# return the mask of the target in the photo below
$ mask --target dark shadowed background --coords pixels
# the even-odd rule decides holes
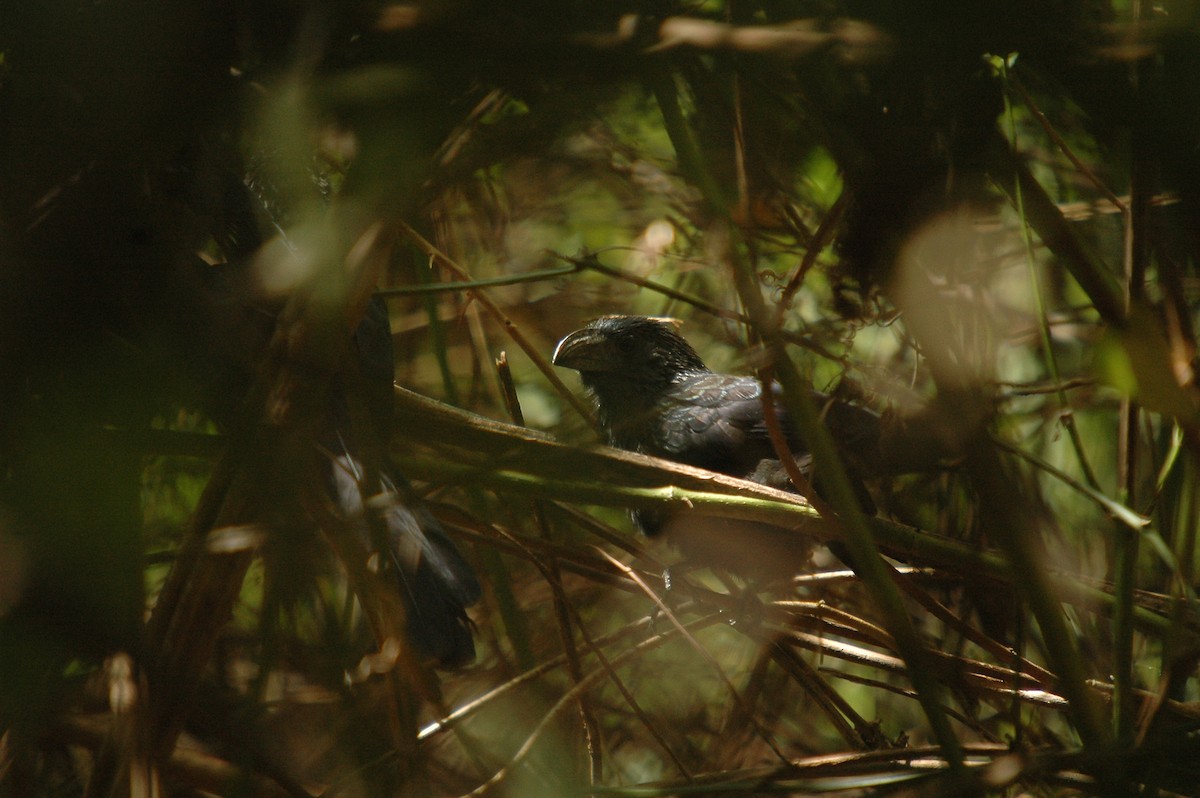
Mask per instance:
[[[988,1],[465,2],[48,0],[0,6],[0,795],[626,795],[827,793],[1190,795],[1200,780],[1196,551],[1200,412],[1195,382],[1200,214],[1200,23],[1195,2]],[[712,370],[779,380],[787,409],[802,418],[807,387],[874,411],[903,444],[882,455],[912,465],[866,481],[872,505],[846,501],[864,455],[845,442],[813,510],[780,473],[765,486],[606,449],[577,374],[549,363],[558,339],[609,313],[669,316]],[[458,549],[483,588],[468,616],[476,657],[458,668],[410,635],[420,606],[393,577],[409,562],[370,552],[387,536],[339,510],[327,478],[341,446],[355,451],[369,513],[387,491],[437,543]],[[793,575],[722,568],[720,549],[760,524],[812,545],[812,562]],[[718,533],[713,561],[682,563],[681,548],[637,534],[629,508]],[[819,543],[848,545],[853,572]]]

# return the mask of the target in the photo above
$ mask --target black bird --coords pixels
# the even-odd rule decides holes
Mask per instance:
[[[370,300],[354,335],[349,356],[330,387],[328,409],[315,436],[315,449],[321,452],[325,488],[343,520],[357,529],[368,549],[377,555],[381,571],[396,586],[404,606],[409,637],[420,656],[443,667],[458,667],[474,660],[473,626],[465,610],[479,600],[482,590],[468,562],[383,454],[392,426],[395,370],[394,351],[386,303],[377,295]],[[238,411],[275,331],[282,304],[265,298],[260,278],[251,266],[267,241],[263,229],[285,241],[294,221],[269,178],[277,155],[259,153],[241,174],[228,168],[212,179],[221,186],[220,223],[211,235],[227,254],[227,264],[189,270],[180,305],[195,306],[194,317],[180,320],[189,355],[184,358],[204,408],[221,426],[229,426]],[[325,199],[329,188],[324,175],[312,173],[314,192]],[[357,399],[365,413],[351,413],[352,399]],[[207,331],[205,336],[192,335],[198,329]]]
[[[382,564],[397,586],[405,607],[408,634],[420,654],[443,667],[462,666],[474,660],[473,627],[465,609],[478,601],[482,591],[473,571],[436,519],[413,497],[403,477],[385,461],[376,480],[370,483],[359,453],[367,444],[358,440],[345,395],[352,389],[345,384],[334,384],[331,424],[319,438],[323,448],[332,454],[328,467],[329,489],[343,515],[360,529],[366,543],[381,554]],[[372,299],[354,337],[361,394],[372,424],[369,432],[379,440],[387,440],[393,412],[394,355],[386,305],[378,295]],[[372,537],[369,511],[377,515],[376,528],[384,534]]]
[[[393,344],[386,305],[378,295],[371,299],[351,341],[350,356],[330,387],[327,410],[315,435],[314,456],[321,457],[326,489],[343,520],[358,531],[365,546],[378,556],[380,570],[396,587],[403,602],[409,638],[421,657],[444,667],[458,667],[474,660],[473,628],[465,609],[478,601],[482,590],[469,564],[432,515],[421,505],[400,473],[382,456],[392,425],[395,366]],[[258,291],[244,264],[228,264],[203,270],[186,294],[205,299],[185,327],[206,330],[207,335],[187,337],[188,362],[201,406],[224,428],[232,426],[278,320],[279,304],[257,299]],[[362,414],[351,413],[352,399],[361,400]],[[377,464],[375,469],[366,468],[367,461]]]
[[[711,371],[670,320],[640,316],[604,316],[561,339],[553,356],[553,364],[579,371],[583,382],[596,401],[600,423],[610,445],[786,489],[793,489],[770,441],[764,415],[761,382],[753,377],[720,374]],[[743,572],[773,574],[794,573],[808,561],[809,545],[801,537],[775,527],[687,515],[665,516],[657,511],[634,511],[635,524],[649,537],[668,530],[689,557]],[[845,452],[864,507],[873,509],[857,475],[856,463],[868,463],[878,454],[881,420],[873,412],[813,391],[825,423]],[[820,480],[801,434],[778,401],[779,387],[773,384],[776,409],[793,457],[820,492]]]

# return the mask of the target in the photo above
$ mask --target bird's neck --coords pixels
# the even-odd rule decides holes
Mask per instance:
[[[596,400],[599,422],[611,445],[628,450],[639,450],[647,439],[652,437],[660,418],[664,402],[671,390],[699,372],[687,371],[632,380],[626,375],[611,375],[607,373],[584,374],[584,383]]]

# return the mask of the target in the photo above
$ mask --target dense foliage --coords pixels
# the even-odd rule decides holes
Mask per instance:
[[[1195,795],[1200,787],[1200,639],[1195,596],[1200,438],[1195,332],[1200,254],[1200,24],[1194,2],[782,0],[655,3],[55,0],[6,5],[0,18],[0,795],[628,795],[821,793]],[[601,446],[591,404],[575,374],[549,364],[557,340],[609,312],[669,316],[712,369],[775,380],[822,473],[819,497],[787,478],[771,487]],[[404,604],[327,496],[321,426],[344,392],[351,417],[373,401],[350,344],[374,293],[388,302],[397,381],[394,424],[372,446],[407,478],[406,500],[434,515],[480,575],[473,666],[436,671],[407,643]],[[812,566],[782,579],[680,561],[680,549],[636,534],[630,508],[671,516],[680,533],[718,517],[736,553],[738,525],[770,525],[812,543]],[[874,517],[842,464],[857,454],[823,431],[809,387],[873,410],[906,444],[896,476],[870,480]],[[823,540],[849,551],[853,572],[826,553]]]

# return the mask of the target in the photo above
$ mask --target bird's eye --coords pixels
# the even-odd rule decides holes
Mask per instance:
[[[628,354],[632,352],[635,346],[635,342],[632,338],[626,337],[619,337],[615,339],[615,344],[617,348],[621,353]]]

